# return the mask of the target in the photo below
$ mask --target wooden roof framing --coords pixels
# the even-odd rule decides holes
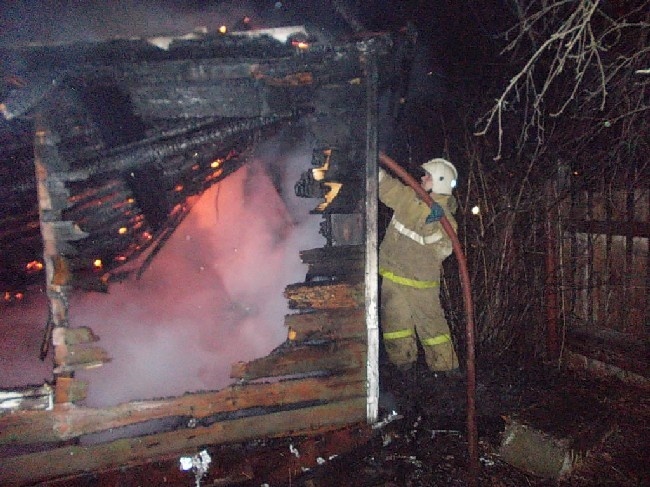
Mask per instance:
[[[3,133],[7,143],[0,169],[0,197],[5,201],[0,212],[0,253],[12,261],[3,260],[2,279],[11,286],[27,285],[34,277],[22,269],[25,263],[44,258],[51,312],[50,326],[56,366],[54,391],[40,387],[20,397],[44,397],[37,408],[27,407],[28,401],[0,415],[0,447],[15,452],[3,456],[0,484],[18,485],[132,464],[156,457],[180,454],[202,447],[266,437],[312,434],[376,420],[377,357],[376,212],[377,99],[381,80],[402,76],[392,71],[405,63],[393,57],[395,38],[379,35],[337,45],[315,46],[306,52],[270,39],[211,38],[182,42],[163,52],[136,41],[35,50],[23,54],[28,65],[46,60],[58,80],[51,86],[41,80],[49,78],[39,69],[26,94],[8,93],[2,108],[7,120],[33,120],[36,134]],[[243,164],[253,146],[279,126],[300,120],[318,140],[313,165],[320,165],[322,150],[329,156],[324,178],[315,182],[307,170],[310,189],[325,197],[334,184],[343,187],[334,200],[314,211],[322,213],[329,246],[300,253],[309,268],[304,282],[289,285],[283,293],[295,313],[286,316],[287,341],[266,357],[233,365],[231,376],[238,381],[223,390],[152,401],[139,401],[106,408],[89,408],[76,404],[85,397],[85,385],[74,378],[74,371],[110,360],[90,329],[68,323],[66,295],[75,287],[98,289],[129,273],[141,271],[189,210],[193,198]],[[128,133],[106,136],[114,113],[102,111],[113,96],[125,98],[117,107],[138,137]],[[133,436],[127,428],[164,421],[165,425],[154,434]],[[116,440],[78,442],[108,431],[124,433]],[[97,257],[106,263],[99,274],[91,265]],[[157,200],[156,210],[146,198]]]

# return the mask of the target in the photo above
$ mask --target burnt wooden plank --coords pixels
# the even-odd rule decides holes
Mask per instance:
[[[361,279],[365,274],[365,267],[362,259],[355,260],[326,260],[309,264],[306,280],[307,282],[314,281],[330,278],[336,279],[338,281],[353,281]]]
[[[192,453],[206,445],[212,445],[248,441],[256,438],[295,435],[315,435],[336,429],[341,426],[364,422],[366,413],[366,398],[354,398],[337,402],[299,409],[214,423],[210,426],[185,429],[129,439],[123,439],[104,444],[85,446],[73,446],[12,457],[3,458],[3,464],[0,470],[0,484],[10,486],[24,485],[75,474],[113,468],[130,463],[144,462],[165,455]]]
[[[285,113],[291,110],[293,104],[285,89],[264,84],[251,79],[242,78],[207,84],[203,83],[180,83],[158,84],[133,88],[131,94],[136,111],[145,118],[210,117],[214,116],[247,118],[271,115],[277,111]]]
[[[239,362],[233,365],[230,377],[239,379],[250,380],[260,378],[320,372],[336,372],[351,369],[365,367],[366,359],[366,344],[356,341],[336,341],[317,346],[298,346],[294,348],[290,348],[285,351],[257,359],[250,362]]]
[[[342,283],[326,284],[315,282],[317,283],[295,284],[290,285],[285,288],[284,296],[288,299],[290,309],[328,309],[351,308],[363,306],[364,302],[364,282],[350,283]]]
[[[363,308],[355,308],[353,309],[329,310],[321,310],[313,312],[301,313],[293,314],[285,316],[285,324],[289,330],[289,338],[295,342],[299,342],[308,339],[337,339],[357,337],[362,337],[366,336],[365,316]]]
[[[365,388],[365,378],[357,372],[327,377],[316,377],[267,383],[236,384],[217,392],[188,394],[164,400],[137,401],[106,408],[91,408],[69,404],[56,404],[53,411],[22,411],[18,414],[0,415],[0,444],[24,444],[59,441],[157,419],[182,416],[200,419],[219,414],[260,407],[288,406],[317,400],[322,401],[338,400],[363,395]]]
[[[363,245],[351,245],[347,246],[331,246],[306,250],[300,252],[301,261],[308,264],[321,262],[327,260],[333,260],[337,261],[344,260],[359,260],[363,261],[365,254],[365,249]]]

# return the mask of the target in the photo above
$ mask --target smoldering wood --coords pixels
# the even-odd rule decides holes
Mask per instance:
[[[56,175],[63,181],[80,181],[99,174],[128,171],[134,168],[149,166],[174,155],[194,150],[211,143],[224,141],[229,138],[237,137],[243,133],[248,133],[292,119],[296,114],[286,112],[282,114],[275,114],[271,116],[231,121],[227,123],[197,130],[192,130],[165,140],[144,144],[137,144],[102,154],[93,161],[88,161],[83,169],[69,171]]]
[[[120,53],[118,65],[110,63],[110,56],[69,73],[67,78],[77,89],[108,89],[141,95],[164,93],[160,99],[177,92],[210,97],[243,80],[244,98],[239,109],[227,100],[223,110],[237,110],[238,119],[198,116],[203,108],[186,99],[163,120],[142,116],[144,140],[108,147],[99,126],[69,88],[60,89],[61,102],[43,104],[49,117],[57,115],[56,104],[62,107],[56,126],[62,134],[59,152],[70,168],[50,173],[69,193],[62,211],[62,220],[75,222],[88,238],[66,242],[77,254],[63,252],[75,286],[84,276],[93,277],[88,265],[94,255],[108,261],[121,257],[129,265],[107,266],[102,278],[132,271],[135,257],[162,246],[196,195],[246,162],[246,154],[259,140],[300,119],[323,147],[335,146],[355,165],[348,175],[340,166],[335,172],[344,179],[363,169],[365,96],[364,65],[369,43],[364,45],[339,46],[299,54],[283,45],[281,57],[242,62],[242,56],[204,61],[171,59],[180,52]],[[364,341],[364,316],[363,249],[350,247],[304,254],[311,271],[304,282],[289,286],[285,295],[300,313],[285,317],[292,338],[267,357],[234,366],[242,380],[220,391],[191,394],[165,400],[136,401],[109,408],[86,408],[73,404],[86,396],[88,384],[59,374],[54,412],[22,411],[20,415],[0,416],[0,443],[31,446],[51,442],[41,453],[14,456],[4,475],[19,475],[18,481],[38,482],[43,476],[57,477],[144,461],[160,456],[178,454],[205,445],[300,433],[309,435],[367,421],[366,397],[367,351]],[[91,330],[57,329],[57,372],[98,365],[107,359]],[[178,430],[102,443],[88,448],[56,448],[61,441],[76,441],[97,434],[150,424],[153,420],[175,420]],[[161,184],[149,184],[146,190],[158,190],[157,201],[168,208],[147,242],[142,240],[153,225],[130,185],[131,172],[140,173],[155,171]],[[348,225],[341,232],[362,232],[363,203],[360,194],[338,203],[335,209],[356,225]],[[67,326],[67,295],[70,285],[50,288],[59,324]],[[241,119],[247,110],[271,115],[264,118]],[[211,161],[223,158],[219,170],[207,169]],[[350,186],[355,192],[364,179],[356,177]],[[213,98],[205,103],[220,114]],[[26,193],[19,212],[28,207]],[[123,239],[117,231],[127,226]],[[146,57],[153,53],[160,64]],[[42,467],[54,464],[52,471]]]
[[[90,187],[81,186],[79,189],[75,188],[74,193],[68,197],[69,205],[67,209],[67,213],[72,215],[76,212],[83,212],[90,209],[94,209],[98,206],[103,205],[114,205],[133,204],[128,202],[128,199],[134,197],[128,187],[122,179],[114,178],[104,182],[98,183],[94,186]]]

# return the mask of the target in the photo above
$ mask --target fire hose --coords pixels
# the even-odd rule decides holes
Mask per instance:
[[[478,438],[476,416],[476,379],[475,356],[475,338],[473,306],[471,292],[471,287],[466,258],[459,241],[457,234],[448,219],[444,214],[440,220],[441,225],[451,240],[454,252],[459,265],[459,272],[462,285],[464,305],[466,318],[466,361],[467,383],[467,433],[470,471],[472,482],[475,485],[479,469]],[[412,188],[421,199],[431,208],[434,203],[433,199],[421,185],[395,161],[381,151],[379,157],[379,162]]]

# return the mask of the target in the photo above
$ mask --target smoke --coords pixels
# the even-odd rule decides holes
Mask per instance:
[[[147,2],[140,0],[122,0],[118,2],[61,0],[56,2],[48,0],[32,0],[28,1],[5,2],[0,10],[0,46],[33,43],[43,43],[47,44],[104,41],[109,39],[183,35],[204,28],[210,33],[216,33],[221,26],[226,26],[229,32],[248,28],[268,28],[292,25],[316,24],[329,30],[342,28],[341,19],[337,17],[328,3],[315,2],[235,0],[204,2],[189,2],[177,0],[162,0],[155,2]]]
[[[310,162],[311,148],[304,146],[286,153],[277,153],[277,140],[260,145],[257,157],[203,194],[141,279],[111,285],[109,294],[75,293],[70,300],[70,319],[72,326],[89,326],[100,338],[98,344],[107,351],[113,360],[99,368],[78,372],[76,376],[90,384],[87,406],[104,406],[137,399],[148,399],[178,395],[186,392],[220,389],[233,381],[229,376],[232,363],[264,356],[286,340],[284,317],[289,311],[283,291],[287,284],[304,281],[306,270],[299,257],[299,250],[322,246],[324,242],[318,233],[320,217],[308,214],[315,202],[297,198],[281,189],[292,186],[296,176]],[[23,345],[21,350],[6,350],[2,364],[3,387],[21,385],[17,381],[40,376],[45,371],[37,359],[39,342],[35,342],[33,327],[24,329],[30,336],[14,337],[15,342]],[[275,187],[271,172],[281,167],[285,171],[279,187],[285,199]],[[33,357],[33,366],[16,362],[26,355]],[[17,329],[2,316],[1,328]],[[46,308],[42,298],[40,314]]]
[[[231,1],[194,3],[169,0],[151,3],[140,0],[123,0],[119,2],[106,2],[97,0],[83,1],[58,1],[36,0],[27,2],[6,2],[0,14],[3,27],[0,37],[0,44],[29,43],[68,43],[80,41],[98,41],[116,38],[125,38],[167,35],[182,35],[204,26],[210,32],[216,32],[222,24],[231,28],[246,15],[257,23],[262,16],[269,17],[269,13],[274,10],[273,3],[262,6],[252,1]]]
[[[23,300],[4,305],[0,304],[0,334],[2,341],[0,348],[0,388],[9,388],[27,385],[41,385],[52,377],[52,361],[43,362],[39,360],[40,347],[43,336],[43,330],[47,317],[47,310],[45,296],[35,293],[27,293]]]

